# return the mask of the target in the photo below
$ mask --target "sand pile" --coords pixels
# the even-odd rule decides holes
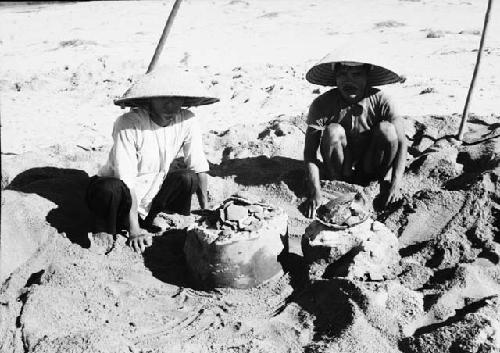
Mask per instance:
[[[189,275],[190,271],[184,250],[186,245],[186,222],[169,222],[168,230],[155,237],[153,244],[142,257],[132,252],[120,236],[114,241],[111,251],[91,251],[70,241],[72,234],[70,227],[66,238],[57,235],[53,228],[59,218],[39,216],[37,231],[24,220],[33,211],[19,206],[23,200],[35,201],[36,193],[49,196],[54,203],[37,208],[44,214],[72,215],[74,221],[86,212],[83,201],[76,192],[75,185],[85,185],[86,175],[64,172],[56,168],[40,173],[38,169],[26,172],[3,193],[3,201],[12,211],[8,219],[3,212],[3,229],[14,229],[29,238],[35,234],[42,247],[4,283],[1,291],[2,351],[52,352],[65,350],[115,352],[125,349],[163,351],[167,347],[179,351],[232,351],[234,346],[251,351],[334,351],[415,352],[425,351],[448,352],[458,347],[473,352],[498,350],[496,298],[500,290],[498,231],[498,160],[495,156],[482,163],[489,148],[487,141],[481,150],[475,145],[456,146],[463,169],[461,174],[450,179],[437,178],[416,188],[414,181],[420,174],[419,169],[407,169],[402,201],[391,209],[372,214],[379,220],[367,222],[369,233],[376,222],[385,223],[384,237],[398,237],[397,270],[389,276],[374,278],[359,276],[350,277],[327,262],[309,263],[297,247],[300,237],[291,235],[289,252],[280,254],[278,261],[285,274],[253,289],[219,289],[215,291],[199,291]],[[244,167],[239,171],[225,160],[213,169],[211,190],[230,191],[240,187],[290,213],[288,224],[298,234],[305,234],[310,221],[304,221],[295,213],[303,198],[300,169],[286,169],[286,164],[271,158],[252,158],[231,163]],[[231,200],[214,209],[215,218],[200,221],[205,229],[211,229],[223,243],[240,231],[251,233],[252,222],[264,220],[265,206]],[[245,183],[248,171],[258,173],[262,165],[266,167],[260,184]],[[369,198],[378,193],[379,185],[369,185],[363,189]],[[326,193],[336,191],[343,186],[328,182],[323,184]],[[429,165],[421,164],[421,173],[425,174]],[[388,238],[380,240],[380,245],[389,245]],[[469,163],[477,163],[482,168],[471,168]],[[445,168],[448,164],[442,163],[437,168]],[[241,215],[242,205],[247,219]]]
[[[324,275],[330,277],[345,277],[360,280],[368,279],[373,281],[394,278],[399,271],[399,264],[398,241],[395,235],[380,222],[367,220],[362,223],[344,230],[333,230],[316,221],[307,228],[301,242],[305,260],[311,263],[324,261],[329,264]]]

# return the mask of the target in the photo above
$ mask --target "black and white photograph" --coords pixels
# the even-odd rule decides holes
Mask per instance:
[[[0,3],[0,140],[1,162],[0,284],[0,353],[500,353],[500,4],[493,0],[139,0],[131,1],[17,1]]]

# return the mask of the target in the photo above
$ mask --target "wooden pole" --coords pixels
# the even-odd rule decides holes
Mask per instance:
[[[164,28],[160,39],[156,48],[153,56],[149,65],[146,73],[151,72],[155,67],[158,61],[160,55],[162,51],[167,37],[169,33],[173,23],[175,17],[181,4],[182,0],[176,0],[173,6]]]
[[[487,27],[489,19],[493,0],[488,0],[488,4],[484,20],[483,29],[479,47],[477,56],[476,63],[473,73],[472,79],[466,99],[461,122],[457,138],[460,142],[463,139],[465,131],[466,123],[468,118],[468,114],[469,104],[471,99],[475,84],[475,82],[480,65],[485,37],[486,37]]]

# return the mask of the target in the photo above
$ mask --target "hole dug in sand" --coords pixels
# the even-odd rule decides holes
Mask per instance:
[[[290,158],[272,157],[254,157],[226,160],[212,167],[211,187],[220,182],[213,201],[221,205],[219,213],[198,215],[206,218],[189,230],[189,246],[184,225],[160,219],[168,230],[153,238],[153,244],[141,257],[114,239],[103,239],[104,254],[97,254],[65,240],[62,246],[44,257],[60,264],[53,275],[43,274],[41,282],[27,278],[45,266],[36,267],[30,262],[23,267],[31,269],[23,280],[19,282],[19,271],[13,274],[0,293],[0,316],[12,311],[9,323],[0,327],[0,350],[12,351],[15,344],[23,351],[43,352],[80,350],[109,352],[126,351],[184,351],[315,352],[319,351],[352,352],[454,352],[495,351],[499,315],[494,296],[498,291],[498,235],[499,215],[498,178],[493,170],[495,163],[484,165],[489,170],[474,170],[462,153],[463,146],[449,158],[443,153],[428,151],[428,156],[406,173],[402,184],[405,202],[384,214],[384,224],[370,219],[349,229],[330,231],[306,219],[303,229],[292,223],[301,220],[294,213],[303,196],[303,173],[301,161]],[[21,192],[36,193],[57,203],[61,226],[80,224],[78,208],[70,202],[81,200],[86,176],[79,172],[46,169],[29,173],[14,184],[19,191],[8,190],[3,196],[12,207],[12,220],[17,219],[17,213],[34,214],[42,221],[55,206],[37,195],[26,195]],[[251,234],[261,230],[254,214],[265,213],[266,206],[270,222],[282,216],[278,209],[286,210],[280,231],[266,233],[253,240]],[[464,164],[464,172],[478,175],[453,190],[442,189],[449,179],[456,178],[455,157]],[[274,206],[260,204],[258,200],[223,202],[233,191],[243,188],[263,196]],[[303,253],[287,252],[286,231],[288,225],[291,237],[305,235]],[[321,184],[325,192],[348,190],[345,184],[331,182]],[[195,251],[205,251],[202,263],[192,264]],[[12,233],[29,231],[19,218]],[[225,260],[223,268],[218,261],[211,269],[220,277],[207,275],[211,261]],[[27,281],[31,284],[26,296],[16,301]],[[204,290],[228,284],[248,289],[223,288]],[[8,291],[17,293],[12,298],[3,296]],[[219,245],[219,257],[212,256]],[[201,233],[207,242],[198,242]],[[488,161],[487,157],[474,158],[479,161]],[[371,189],[352,186],[358,191]],[[241,255],[237,247],[245,244]],[[268,244],[259,242],[271,238]]]

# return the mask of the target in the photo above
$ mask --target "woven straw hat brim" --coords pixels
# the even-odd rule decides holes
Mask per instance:
[[[206,97],[193,97],[189,96],[167,95],[159,95],[155,96],[148,96],[128,98],[122,98],[114,100],[114,104],[121,106],[133,107],[137,107],[146,104],[149,99],[154,98],[182,98],[183,102],[182,107],[189,107],[213,104],[220,101],[220,98]]]
[[[306,74],[306,80],[314,84],[333,87],[337,86],[333,68],[333,64],[350,62],[349,63],[367,64],[371,66],[368,76],[368,85],[373,86],[378,86],[396,83],[404,81],[404,78],[392,71],[384,67],[366,62],[360,62],[349,60],[341,60],[331,61],[322,61],[311,68]]]
[[[212,104],[220,100],[215,97],[211,97],[200,83],[199,78],[189,72],[173,67],[160,67],[149,73],[143,75],[127,90],[121,98],[114,100],[114,104],[121,106],[127,106],[131,107],[144,105],[148,99],[161,97],[168,98],[182,98],[183,102],[182,106],[186,107]]]

